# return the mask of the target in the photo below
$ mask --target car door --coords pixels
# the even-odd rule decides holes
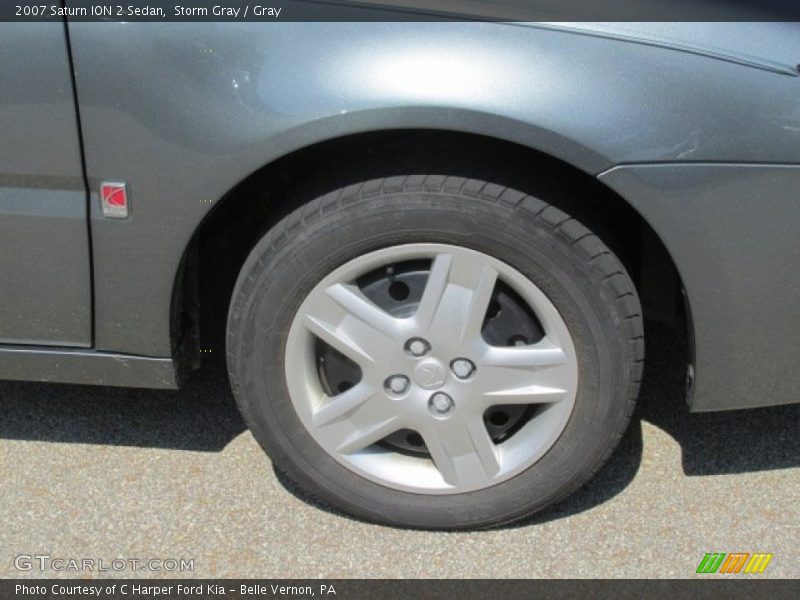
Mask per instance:
[[[92,343],[90,254],[87,218],[87,201],[66,34],[63,23],[0,23],[0,344],[15,344],[88,347]]]

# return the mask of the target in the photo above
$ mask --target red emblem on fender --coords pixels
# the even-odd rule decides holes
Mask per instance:
[[[111,182],[102,182],[100,191],[101,203],[103,216],[110,218],[127,218],[129,214],[127,191],[125,183]]]

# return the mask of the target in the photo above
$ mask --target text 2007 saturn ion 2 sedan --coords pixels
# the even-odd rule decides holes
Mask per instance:
[[[643,318],[668,320],[687,330],[687,403],[697,412],[798,401],[800,345],[800,33],[796,24],[616,24],[384,23],[45,23],[3,23],[0,39],[0,378],[173,389],[220,332],[235,398],[252,432],[279,469],[323,500],[361,518],[403,526],[446,529],[506,524],[563,498],[593,475],[610,455],[627,426],[647,363]]]

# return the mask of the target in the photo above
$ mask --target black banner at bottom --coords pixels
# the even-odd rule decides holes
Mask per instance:
[[[618,600],[647,598],[673,600],[702,598],[767,597],[771,600],[800,599],[800,581],[733,578],[722,579],[662,580],[376,580],[337,579],[325,580],[274,580],[264,579],[218,580],[162,579],[158,580],[102,579],[55,580],[51,579],[0,580],[0,599],[31,599],[83,600],[88,599],[117,600],[227,599],[232,600],[290,599],[380,600],[385,599],[461,600],[496,599],[510,600],[535,598],[558,599],[611,598]]]

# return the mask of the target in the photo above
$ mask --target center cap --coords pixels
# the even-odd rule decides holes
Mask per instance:
[[[434,358],[427,358],[418,363],[414,370],[414,380],[419,386],[425,389],[435,389],[440,387],[445,383],[447,371],[442,363]]]

